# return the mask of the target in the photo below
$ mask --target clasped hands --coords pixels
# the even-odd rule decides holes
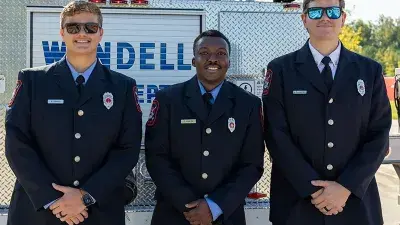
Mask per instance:
[[[314,186],[321,187],[321,189],[311,195],[312,199],[311,202],[319,211],[325,215],[336,215],[342,212],[351,193],[350,191],[335,181],[326,181],[319,180],[311,182]],[[50,209],[54,215],[62,221],[67,223],[69,225],[79,224],[88,218],[87,208],[86,208],[81,199],[82,195],[81,190],[74,188],[53,184],[54,189],[63,193],[64,193],[63,197],[59,199],[50,206]],[[200,199],[185,205],[190,210],[184,213],[185,218],[189,221],[191,225],[211,225],[213,220],[210,209],[205,199]]]
[[[189,221],[191,225],[211,225],[213,220],[212,214],[206,200],[204,199],[201,199],[194,201],[185,205],[188,210],[189,208],[189,212],[184,212],[184,215],[187,221]]]
[[[321,189],[311,195],[312,198],[311,203],[322,213],[327,216],[336,215],[342,212],[349,197],[351,192],[340,184],[334,181],[329,181],[315,180],[317,181],[312,181],[312,185],[319,187],[321,187]]]
[[[69,225],[79,224],[88,218],[88,214],[87,209],[82,200],[82,195],[85,193],[79,189],[74,188],[70,187],[53,184],[53,188],[58,191],[64,193],[63,197],[54,202],[49,208],[56,217],[60,219],[60,221],[65,222]]]

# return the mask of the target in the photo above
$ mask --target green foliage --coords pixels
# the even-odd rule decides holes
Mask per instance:
[[[371,22],[365,22],[361,20],[354,21],[343,28],[342,33],[340,37],[344,45],[351,50],[363,55],[364,55],[377,61],[383,66],[383,71],[386,76],[394,76],[394,69],[400,67],[400,18],[395,19],[381,15],[377,23],[375,24]]]
[[[392,114],[392,118],[393,120],[397,120],[398,118],[397,109],[396,109],[394,101],[390,101],[391,108]]]
[[[354,30],[353,28],[348,26],[344,26],[339,37],[342,42],[346,47],[348,49],[355,52],[360,52],[361,50],[360,42],[362,41],[361,30],[361,29]]]

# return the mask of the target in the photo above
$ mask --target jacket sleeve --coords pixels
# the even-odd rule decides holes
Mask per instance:
[[[375,78],[371,102],[369,120],[365,137],[362,140],[361,147],[345,168],[344,172],[340,175],[337,181],[339,183],[345,187],[353,194],[359,198],[362,199],[372,179],[383,161],[389,146],[389,134],[392,122],[391,109],[386,90],[384,79],[382,75],[382,67],[379,65],[375,75]]]
[[[125,108],[123,113],[122,124],[117,141],[113,148],[110,151],[103,166],[95,173],[94,173],[82,187],[82,188],[95,198],[97,203],[100,205],[106,203],[110,193],[124,182],[125,178],[134,167],[137,164],[140,150],[142,135],[142,114],[137,105],[137,99],[135,96],[136,82],[133,78],[126,82],[126,91]]]
[[[23,72],[21,71],[18,76],[18,81],[11,100],[7,109],[5,124],[6,133],[5,140],[5,154],[9,164],[17,179],[27,194],[34,207],[37,211],[42,209],[48,203],[62,197],[61,193],[52,188],[52,183],[58,183],[46,166],[38,152],[38,147],[34,138],[31,132],[31,98],[32,82],[29,77],[35,76],[34,72]]]
[[[148,171],[164,200],[173,205],[175,209],[182,213],[188,210],[184,205],[196,200],[197,198],[191,187],[184,179],[181,173],[172,159],[169,140],[170,132],[169,124],[171,120],[168,107],[167,97],[162,91],[156,92],[156,97],[153,102],[149,118],[146,125],[145,143],[146,163]]]
[[[207,196],[222,209],[223,215],[223,221],[230,217],[233,212],[243,203],[247,195],[263,174],[264,168],[264,159],[265,147],[263,138],[263,134],[261,108],[261,102],[259,99],[254,103],[249,117],[249,124],[247,128],[246,135],[238,159],[232,171],[221,186]]]
[[[290,182],[293,187],[302,198],[306,198],[321,189],[310,184],[312,180],[321,180],[319,175],[310,164],[306,161],[301,152],[292,140],[287,118],[285,105],[283,97],[284,95],[283,72],[281,66],[273,62],[268,65],[265,81],[263,96],[263,105],[265,117],[264,122],[265,131],[264,134],[267,148],[271,156],[273,164],[283,173],[286,179]]]

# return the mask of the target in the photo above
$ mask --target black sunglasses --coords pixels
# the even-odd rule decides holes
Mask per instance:
[[[338,19],[341,17],[342,13],[342,8],[337,6],[333,6],[331,7],[312,7],[307,9],[306,13],[307,13],[309,18],[313,20],[317,20],[322,18],[325,11],[327,16],[330,19]]]
[[[98,32],[99,28],[101,28],[99,24],[97,23],[90,22],[88,23],[66,23],[64,26],[64,27],[69,34],[75,34],[79,33],[82,27],[87,34],[93,34]]]

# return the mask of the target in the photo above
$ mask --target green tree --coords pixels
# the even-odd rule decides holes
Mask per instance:
[[[375,25],[370,22],[367,23],[362,20],[357,20],[352,23],[348,26],[350,27],[354,30],[360,31],[361,39],[360,45],[362,46],[366,46],[371,43],[371,39],[373,30]]]
[[[396,49],[400,48],[399,41],[399,35],[398,37],[399,28],[396,23],[397,23],[393,18],[382,16],[380,16],[378,23],[373,34],[374,39],[377,40],[377,43],[379,47],[392,47]]]
[[[394,68],[400,67],[400,18],[394,19],[389,17],[381,16],[376,24],[369,22],[365,22],[361,20],[354,21],[347,26],[352,29],[355,34],[359,33],[361,37],[359,44],[360,49],[356,49],[356,52],[371,58],[379,62],[383,66],[383,70],[385,74],[390,76],[394,75]]]
[[[398,60],[400,60],[398,53],[392,48],[387,48],[385,49],[379,49],[376,55],[377,58],[379,62],[381,62],[382,65],[384,69],[384,74],[390,76],[394,76],[394,72],[398,65]]]
[[[345,47],[350,50],[356,52],[360,53],[361,49],[360,43],[362,40],[361,33],[361,29],[356,30],[351,27],[347,26],[344,26],[339,37]]]

